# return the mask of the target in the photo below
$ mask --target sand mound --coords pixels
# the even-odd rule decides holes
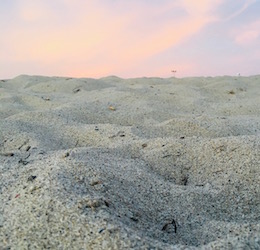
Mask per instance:
[[[113,77],[98,79],[78,79],[54,77],[20,76],[12,80],[0,80],[0,249],[10,249],[149,249],[260,249],[260,125],[259,76],[245,77],[232,77],[169,79],[152,78],[124,79]]]

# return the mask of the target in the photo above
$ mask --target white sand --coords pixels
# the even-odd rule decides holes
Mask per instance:
[[[260,76],[244,77],[232,77],[169,79],[152,78],[124,79],[109,77],[97,80],[89,79],[54,78],[34,76],[20,76],[13,79],[0,81],[0,249],[205,249],[260,249]]]

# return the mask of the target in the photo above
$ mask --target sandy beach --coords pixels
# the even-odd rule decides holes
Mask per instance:
[[[13,79],[0,81],[0,249],[260,249],[260,76],[243,77],[237,76],[182,78],[146,78],[124,79],[113,76],[98,79],[32,76],[22,75]]]

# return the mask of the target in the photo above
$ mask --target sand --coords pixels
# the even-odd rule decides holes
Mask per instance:
[[[22,75],[13,79],[0,81],[0,249],[260,249],[260,76],[243,77],[173,78],[152,78],[122,79],[114,76],[98,79],[31,76]]]

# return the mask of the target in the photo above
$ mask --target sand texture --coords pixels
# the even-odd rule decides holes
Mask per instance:
[[[122,79],[114,76],[99,79],[28,76],[22,75],[13,79],[0,81],[0,249],[260,249],[260,76],[244,77],[187,78],[152,78]]]

